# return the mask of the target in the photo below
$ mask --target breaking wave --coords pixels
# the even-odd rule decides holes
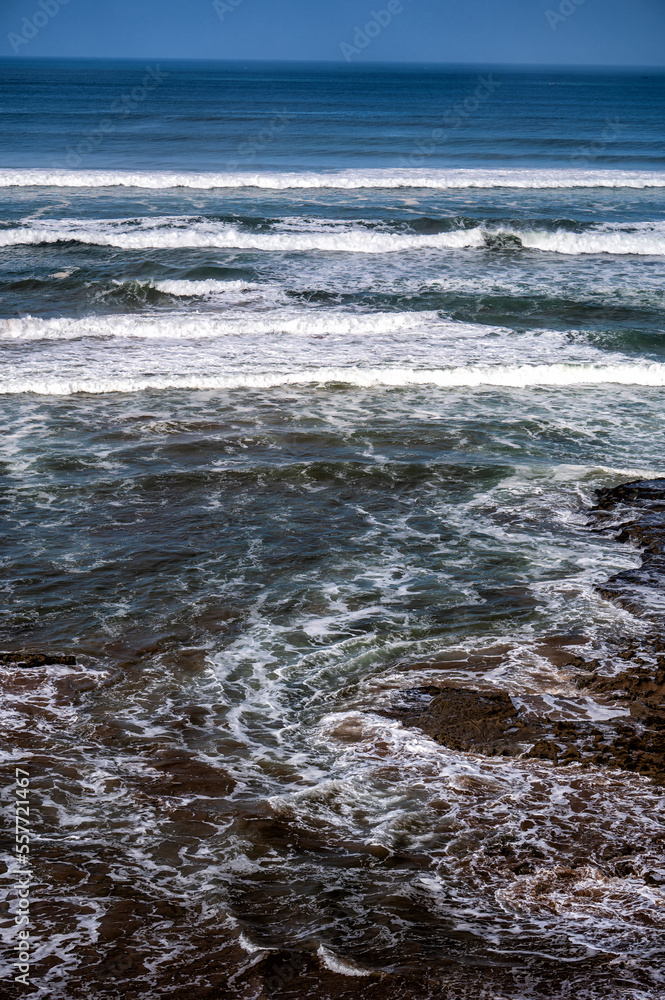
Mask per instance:
[[[517,233],[523,247],[564,254],[664,255],[665,253],[665,226],[659,222],[647,222],[621,226],[604,226],[581,233],[575,233],[558,230],[551,232],[546,231]]]
[[[155,220],[146,220],[143,228],[114,223],[55,220],[52,224],[44,223],[38,227],[25,226],[0,231],[0,246],[55,243],[72,241],[80,243],[129,249],[225,248],[280,252],[302,252],[317,251],[367,253],[381,253],[432,248],[459,248],[483,245],[483,232],[479,228],[427,236],[370,231],[366,229],[350,229],[336,232],[324,231],[259,233],[244,231],[238,227],[207,222],[192,222],[186,225],[155,225]]]
[[[165,294],[175,297],[204,297],[214,295],[221,295],[226,297],[256,293],[266,296],[271,293],[275,298],[280,295],[281,289],[257,283],[236,280],[226,281],[215,279],[192,280],[188,279],[169,279],[146,282],[142,283]]]
[[[222,316],[201,314],[183,313],[140,316],[131,314],[97,315],[81,318],[62,317],[43,319],[30,316],[0,320],[0,341],[71,340],[89,337],[194,340],[231,335],[244,336],[277,334],[340,335],[364,334],[369,336],[415,330],[431,329],[432,324],[464,333],[469,329],[468,325],[442,320],[434,311],[355,313],[320,309],[314,310],[293,308],[251,313],[244,312]],[[486,331],[493,328],[474,325],[473,330]]]
[[[442,190],[476,188],[516,188],[539,189],[576,188],[665,188],[665,171],[590,170],[578,169],[422,169],[406,168],[303,172],[225,172],[221,173],[156,171],[80,170],[33,168],[33,169],[0,169],[0,187],[25,187],[46,186],[80,188],[127,187],[150,189],[189,188],[203,190],[252,187],[277,190],[298,189],[331,189],[354,190],[360,189],[427,188]]]
[[[425,234],[385,231],[357,226],[315,228],[307,225],[308,220],[300,220],[304,231],[255,232],[226,223],[166,217],[135,220],[41,220],[39,225],[26,225],[0,230],[0,246],[31,245],[71,242],[130,250],[145,249],[212,248],[252,250],[263,252],[309,252],[313,251],[376,254],[435,249],[481,248],[508,251],[527,249],[570,255],[599,254],[626,255],[665,255],[665,224],[656,221],[592,227],[581,233],[564,230],[521,230],[514,228],[483,229],[479,226],[439,233]],[[176,295],[201,295],[220,290],[215,283],[205,281],[188,284],[180,282],[162,282],[154,287]]]
[[[613,384],[665,387],[665,363],[600,365],[555,363],[540,365],[498,365],[486,367],[475,366],[438,369],[331,367],[297,371],[270,372],[265,374],[237,374],[209,377],[196,375],[134,378],[82,379],[59,378],[47,379],[16,379],[0,384],[0,394],[32,393],[44,395],[67,395],[79,393],[104,393],[178,389],[195,390],[263,389],[284,386],[339,384],[361,388],[434,386],[438,388],[468,388],[491,387],[521,388]]]

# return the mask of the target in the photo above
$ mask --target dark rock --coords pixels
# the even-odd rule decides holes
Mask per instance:
[[[505,692],[446,687],[433,696],[431,686],[426,689],[427,698],[414,699],[415,689],[408,689],[409,697],[384,714],[400,720],[404,725],[417,728],[449,749],[492,756],[510,756],[549,761],[556,766],[573,764],[604,766],[645,774],[660,784],[665,784],[665,709],[661,676],[640,667],[634,673],[627,671],[615,677],[599,676],[587,671],[583,686],[591,691],[612,694],[617,703],[630,703],[631,715],[599,723],[580,721],[554,722],[548,718],[521,714]]]
[[[493,691],[478,691],[456,687],[436,688],[430,686],[423,689],[409,689],[410,699],[392,714],[407,725],[416,725],[429,735],[452,749],[465,751],[472,750],[493,755],[514,747],[518,741],[529,742],[530,731],[521,719],[509,696],[503,692]],[[413,696],[421,691],[428,696],[427,701],[422,697],[419,704]]]
[[[0,663],[9,664],[19,667],[39,667],[47,665],[76,665],[76,659],[73,655],[50,654],[38,652],[24,651],[16,651],[12,652],[4,652],[0,653]]]
[[[642,565],[638,568],[626,570],[614,576],[598,589],[605,598],[616,602],[637,615],[665,620],[665,478],[630,482],[610,489],[596,490],[597,503],[592,512],[601,529],[605,526],[615,532],[618,541],[631,543],[642,549]]]
[[[224,798],[235,786],[235,781],[225,772],[211,766],[182,751],[161,751],[150,763],[152,768],[159,772],[162,777],[146,778],[133,777],[133,783],[140,786],[147,792],[158,795],[171,796],[197,795],[215,798]]]

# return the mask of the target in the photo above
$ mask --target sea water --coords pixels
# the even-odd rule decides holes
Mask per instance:
[[[461,998],[475,968],[513,968],[515,996],[604,996],[610,967],[619,968],[625,998],[662,996],[663,889],[607,867],[629,842],[645,870],[659,864],[664,828],[660,789],[633,773],[451,751],[383,714],[403,688],[437,683],[500,690],[554,718],[605,719],[626,714],[622,704],[592,698],[541,651],[548,637],[578,636],[581,644],[643,634],[646,624],[600,596],[595,587],[640,556],[587,526],[594,489],[664,472],[665,156],[662,145],[663,75],[398,67],[28,62],[4,63],[0,83],[0,335],[4,533],[2,647],[74,654],[78,663],[22,670],[4,665],[3,743],[6,762],[26,761],[33,774],[33,863],[41,873],[34,980],[44,996],[101,995],[99,982],[131,983],[146,996],[169,996],[170,983],[210,984],[249,998],[253,965],[274,953],[302,954],[342,977],[431,975]],[[536,869],[516,874],[507,844],[533,849]]]

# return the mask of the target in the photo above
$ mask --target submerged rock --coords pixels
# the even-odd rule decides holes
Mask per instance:
[[[630,482],[613,488],[596,490],[598,501],[592,512],[601,529],[605,526],[616,533],[617,541],[633,543],[642,550],[641,566],[615,575],[598,589],[603,596],[620,604],[628,610],[642,617],[658,617],[662,622],[665,618],[665,478]]]
[[[446,687],[429,687],[421,689],[410,689],[404,703],[391,714],[400,719],[405,725],[415,725],[436,740],[452,749],[462,751],[476,751],[489,756],[505,753],[511,756],[520,741],[525,742],[535,734],[527,724],[519,718],[519,713],[506,693],[498,691],[479,691],[466,688]],[[422,695],[426,692],[429,697],[427,704]]]
[[[0,663],[24,668],[35,667],[39,667],[47,665],[76,665],[76,657],[72,655],[53,654],[29,651],[16,651],[12,652],[0,652]]]
[[[491,756],[505,756],[547,760],[558,766],[574,763],[609,767],[643,774],[665,785],[665,713],[662,701],[662,685],[642,671],[636,686],[620,679],[586,674],[578,677],[578,685],[589,690],[607,693],[610,689],[617,702],[630,701],[630,715],[601,722],[559,721],[520,712],[505,692],[441,686],[434,695],[428,686],[428,704],[416,698],[416,689],[411,689],[412,699],[384,713],[410,727],[416,727],[449,749]],[[625,677],[633,677],[628,670]]]
[[[492,688],[476,689],[448,686],[403,689],[392,709],[384,713],[422,731],[452,750],[492,756],[499,755],[551,761],[556,766],[574,763],[610,767],[639,773],[665,785],[665,640],[661,633],[665,608],[665,478],[627,483],[611,489],[597,490],[598,502],[592,513],[601,520],[601,530],[613,530],[621,542],[632,542],[642,548],[642,566],[617,574],[598,590],[607,598],[615,600],[632,612],[655,621],[654,634],[642,640],[618,638],[607,656],[587,659],[556,647],[551,660],[573,673],[577,687],[591,694],[602,694],[627,711],[625,715],[602,721],[558,721],[518,709],[507,693]],[[626,667],[617,673],[616,660],[624,661]]]

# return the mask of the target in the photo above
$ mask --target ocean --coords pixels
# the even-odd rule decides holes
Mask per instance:
[[[650,664],[659,597],[640,584],[640,607],[602,590],[610,578],[638,570],[641,555],[591,514],[599,491],[664,475],[665,152],[662,140],[665,75],[649,72],[320,65],[15,61],[0,66],[0,382],[3,530],[2,700],[3,804],[12,823],[14,768],[30,773],[31,981],[35,997],[348,997],[516,1000],[654,1000],[665,995],[665,813],[659,781],[616,743],[636,738],[640,716],[610,683],[637,649]],[[10,916],[18,912],[13,861],[5,872]]]

